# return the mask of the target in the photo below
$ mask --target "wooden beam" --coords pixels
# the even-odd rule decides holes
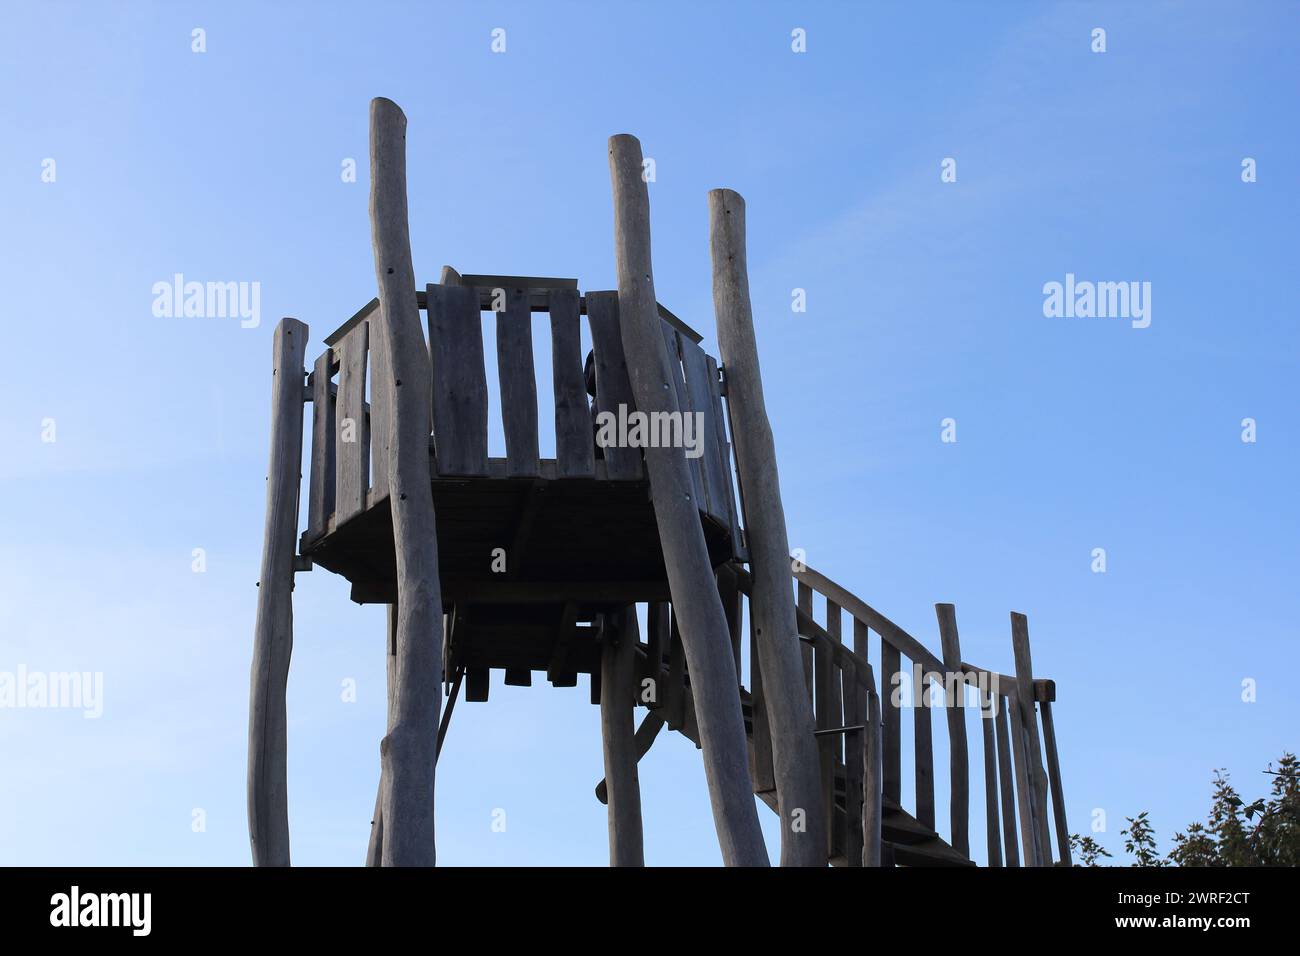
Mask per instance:
[[[980,722],[983,748],[985,787],[986,836],[988,867],[1002,867],[1001,840],[998,811],[998,779],[996,747],[994,741],[994,719],[991,709],[991,694],[980,689],[981,718]]]
[[[658,711],[649,711],[645,716],[636,731],[634,738],[636,758],[638,762],[647,754],[665,724],[662,714]],[[600,803],[608,804],[608,781],[603,778],[595,787],[595,794]]]
[[[999,789],[1002,814],[1002,829],[1005,863],[1006,867],[1019,867],[1020,861],[1017,834],[1017,825],[1013,777],[1014,773],[1008,724],[1008,701],[1004,695],[994,693],[991,697],[991,706],[997,710],[994,716],[998,757]],[[1027,861],[1027,865],[1032,865],[1031,861]]]
[[[614,614],[606,631],[602,649],[600,673],[601,693],[601,724],[608,807],[608,831],[611,866],[644,866],[642,819],[634,725],[636,650],[639,639],[634,605]]]
[[[940,633],[945,672],[945,705],[949,736],[950,776],[950,810],[951,846],[965,857],[970,857],[969,832],[969,762],[965,707],[965,682],[962,670],[959,637],[955,615],[955,607],[951,604],[935,604]]]
[[[299,499],[304,410],[303,396],[308,326],[288,317],[277,325],[273,340],[272,411],[265,525],[251,671],[247,792],[249,836],[255,866],[289,866],[290,856],[287,798],[287,731],[286,690],[292,647],[292,597]]]
[[[1050,702],[1040,702],[1042,723],[1048,764],[1047,768],[1057,837],[1059,860],[1064,866],[1072,866],[1068,824],[1066,817],[1060,766]]]
[[[774,439],[766,411],[750,297],[747,268],[745,203],[738,193],[717,188],[708,194],[714,306],[720,354],[727,375],[727,399],[732,427],[737,469],[744,492],[744,512],[753,580],[751,599],[772,739],[774,772],[782,821],[782,865],[825,866],[827,855],[816,837],[828,823],[819,817],[821,805],[818,750],[813,736],[814,714],[804,688],[803,667],[790,585],[791,560],[780,487]],[[795,807],[807,812],[807,828],[797,830],[789,824]]]
[[[729,865],[766,866],[769,862],[752,793],[746,738],[726,620],[716,589],[699,587],[713,575],[684,448],[644,448],[655,513],[676,614],[679,618],[689,666],[713,813],[724,862]],[[642,174],[642,150],[637,138],[626,134],[610,137],[609,144],[621,338],[637,410],[651,415],[664,412],[680,414],[654,291],[648,189]]]
[[[382,743],[383,774],[384,866],[435,864],[434,783],[442,684],[441,634],[443,614],[438,576],[437,535],[429,472],[430,399],[430,366],[417,304],[409,238],[405,160],[406,117],[392,101],[378,97],[370,102],[370,218],[384,345],[394,393],[389,397],[389,476],[398,590],[398,614],[393,725]]]

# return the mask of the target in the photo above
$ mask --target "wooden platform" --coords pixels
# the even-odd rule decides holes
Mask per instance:
[[[492,459],[487,478],[434,478],[432,485],[437,524],[443,603],[567,603],[617,606],[668,598],[666,573],[646,481],[607,480],[599,460],[595,479],[553,478],[554,461],[543,460],[540,478],[504,478],[505,459]],[[304,534],[300,552],[315,563],[350,580],[353,600],[363,603],[393,603],[396,599],[396,562],[387,494],[339,525],[331,521],[325,534],[312,541]],[[715,566],[733,557],[731,530],[701,512],[701,523]]]

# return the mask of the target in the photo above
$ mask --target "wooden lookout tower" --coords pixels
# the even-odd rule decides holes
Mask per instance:
[[[486,702],[493,669],[515,686],[542,679],[562,688],[589,674],[592,701],[599,704],[606,770],[594,797],[607,804],[611,864],[643,863],[638,763],[662,729],[682,733],[701,749],[722,859],[731,866],[768,864],[755,798],[780,815],[782,865],[970,865],[968,723],[982,739],[987,861],[992,865],[1048,865],[1071,860],[1052,716],[1055,684],[1033,676],[1025,617],[1012,613],[1013,675],[963,662],[952,605],[937,604],[939,655],[846,589],[790,557],[773,438],[765,408],[748,290],[743,199],[727,189],[708,194],[718,357],[706,353],[700,336],[657,301],[652,273],[648,197],[639,142],[626,134],[609,140],[618,289],[585,291],[575,279],[463,274],[444,266],[437,283],[416,286],[407,226],[404,114],[393,102],[376,98],[370,115],[371,221],[378,296],[325,338],[323,351],[307,364],[308,326],[286,318],[275,328],[270,469],[251,684],[248,807],[253,859],[257,865],[288,865],[286,689],[291,648],[293,575],[319,566],[347,578],[354,601],[388,605],[388,711],[367,863],[428,866],[435,862],[434,787],[437,756],[457,701]],[[539,420],[531,317],[549,316],[554,422]],[[948,733],[950,813],[936,821],[932,710],[938,706]],[[505,457],[488,456],[488,407],[493,387],[505,437]],[[306,530],[298,530],[304,428],[310,429]],[[482,325],[495,321],[497,382],[486,378]],[[912,720],[909,787],[904,788],[901,726]],[[540,457],[540,429],[554,429],[554,458]],[[592,348],[583,356],[583,320]]]

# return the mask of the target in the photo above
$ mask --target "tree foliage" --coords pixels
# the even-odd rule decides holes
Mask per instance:
[[[1212,803],[1206,823],[1195,822],[1173,835],[1173,848],[1163,859],[1157,851],[1155,833],[1145,810],[1127,820],[1128,826],[1121,831],[1126,852],[1134,859],[1133,866],[1154,867],[1171,865],[1189,867],[1300,866],[1300,760],[1287,751],[1274,769],[1272,765],[1264,772],[1272,777],[1269,794],[1248,804],[1243,801],[1224,770],[1215,770],[1212,785]],[[1097,866],[1109,853],[1091,838],[1074,834],[1069,840],[1082,866]]]

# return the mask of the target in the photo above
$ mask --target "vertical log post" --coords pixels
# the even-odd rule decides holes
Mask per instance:
[[[389,603],[386,607],[386,628],[384,645],[386,665],[386,690],[387,712],[385,730],[386,735],[392,726],[394,693],[396,628],[397,622],[397,607]],[[382,808],[383,804],[384,784],[381,762],[381,770],[372,822],[372,829],[367,851],[366,864],[369,868],[382,866],[383,828]]]
[[[1002,813],[1002,830],[1006,867],[1018,867],[1020,856],[1018,844],[1015,802],[1014,775],[1007,712],[1010,705],[1008,697],[996,692],[991,692],[991,705],[996,711],[994,716],[998,759],[1000,801]],[[1033,865],[1027,856],[1027,865]]]
[[[774,439],[766,411],[755,336],[747,270],[745,203],[735,191],[717,188],[708,193],[714,303],[720,354],[723,363],[739,480],[745,491],[745,523],[753,577],[750,605],[772,741],[773,764],[782,827],[781,864],[795,866],[825,866],[827,857],[819,835],[825,832],[813,709],[806,688],[803,658],[790,586],[791,558],[781,496]],[[801,809],[805,827],[791,825]]]
[[[289,866],[290,854],[287,801],[287,735],[286,688],[292,648],[292,597],[299,503],[305,366],[304,361],[309,327],[295,319],[285,318],[275,328],[273,346],[272,420],[264,538],[251,669],[247,793],[249,836],[255,866]]]
[[[1021,719],[1024,730],[1024,741],[1027,752],[1027,773],[1032,801],[1033,819],[1039,850],[1039,865],[1046,866],[1051,864],[1050,830],[1047,820],[1047,781],[1044,769],[1038,727],[1027,621],[1025,614],[1011,612],[1013,648]]]
[[[1072,866],[1072,860],[1060,767],[1050,701],[1045,700],[1040,703],[1045,746],[1048,760],[1048,773],[1060,863],[1066,866]]]
[[[965,714],[965,691],[955,610],[953,604],[935,604],[940,633],[945,672],[945,699],[949,736],[950,770],[950,808],[951,846],[966,857],[970,857],[969,834],[969,764]]]
[[[430,866],[435,863],[434,780],[442,678],[441,630],[442,616],[435,520],[430,481],[429,457],[431,373],[418,310],[408,228],[405,146],[406,118],[395,102],[375,97],[370,109],[370,213],[385,362],[393,391],[388,401],[388,466],[398,589],[393,720],[381,747],[384,833],[382,859],[385,866]]]
[[[873,687],[863,691],[867,698],[867,714],[869,722],[863,735],[864,743],[864,798],[862,812],[863,840],[863,853],[862,866],[867,867],[879,867],[883,865],[882,854],[883,843],[882,828],[883,794],[882,713],[879,695]]]
[[[987,865],[991,867],[1002,867],[1002,853],[999,820],[997,755],[994,740],[994,716],[992,712],[992,695],[981,687],[979,692],[981,711],[980,718],[984,762]]]
[[[600,709],[607,803],[610,866],[644,866],[642,817],[637,764],[639,756],[635,742],[636,650],[639,640],[635,606],[630,606],[614,617],[614,627],[607,628],[601,654],[601,688]]]
[[[675,614],[679,619],[690,675],[713,813],[724,861],[729,865],[768,865],[768,860],[752,793],[746,737],[727,620],[716,588],[700,586],[714,579],[684,448],[645,448],[644,453]],[[652,268],[648,191],[643,175],[641,143],[626,133],[609,138],[621,338],[638,412],[680,414],[655,295]]]

